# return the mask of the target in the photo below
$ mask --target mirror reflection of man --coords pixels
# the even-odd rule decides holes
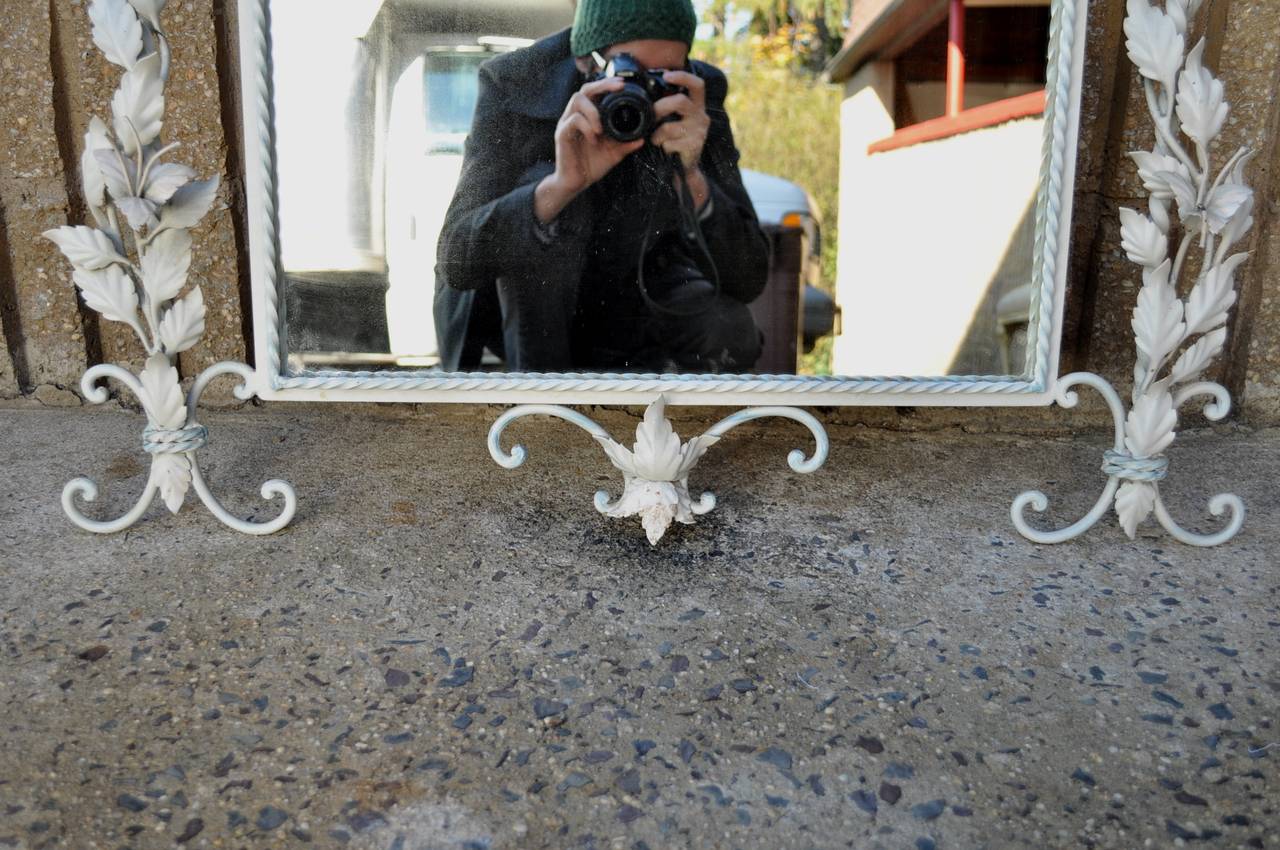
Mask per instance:
[[[728,82],[718,68],[687,59],[697,23],[691,0],[579,0],[573,27],[482,65],[477,106],[458,185],[441,233],[438,252],[435,318],[444,370],[465,371],[478,368],[485,346],[503,358],[507,371],[746,372],[761,354],[761,335],[746,306],[764,290],[768,271],[768,246],[742,182],[725,103]],[[646,69],[668,69],[660,77],[667,86],[685,90],[651,101],[657,127],[645,138],[620,142],[603,125],[599,100],[624,88],[623,79],[603,76],[601,64],[626,54]]]

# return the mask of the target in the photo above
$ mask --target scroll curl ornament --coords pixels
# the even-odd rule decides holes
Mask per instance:
[[[509,453],[501,448],[501,438],[508,424],[531,415],[549,415],[579,426],[597,440],[614,466],[624,474],[624,493],[614,501],[606,490],[597,491],[593,501],[598,512],[617,519],[638,515],[651,545],[657,545],[672,523],[694,524],[695,517],[712,511],[718,502],[711,492],[703,492],[695,503],[688,490],[688,475],[707,450],[730,430],[745,422],[768,417],[787,418],[805,425],[814,436],[816,447],[812,457],[797,448],[788,455],[788,463],[794,471],[807,474],[819,470],[829,454],[829,441],[823,426],[807,411],[785,407],[760,407],[740,411],[724,418],[703,434],[683,444],[665,414],[666,397],[661,395],[647,408],[641,423],[637,426],[635,443],[631,450],[613,440],[607,431],[584,415],[560,405],[526,405],[512,408],[496,420],[489,431],[488,446],[492,458],[507,470],[520,467],[528,456],[524,446],[516,444]]]
[[[1208,397],[1203,414],[1215,422],[1230,411],[1231,397],[1223,386],[1199,379],[1221,353],[1226,343],[1228,313],[1236,300],[1234,275],[1248,253],[1231,251],[1253,225],[1254,192],[1245,182],[1244,169],[1253,153],[1242,146],[1215,171],[1210,148],[1224,127],[1229,110],[1222,83],[1203,66],[1204,38],[1186,51],[1187,35],[1203,0],[1168,0],[1163,8],[1142,0],[1128,0],[1124,30],[1129,58],[1137,67],[1156,134],[1153,151],[1131,153],[1149,198],[1148,213],[1120,208],[1122,250],[1142,271],[1142,282],[1132,320],[1137,351],[1131,406],[1127,414],[1119,394],[1103,378],[1087,373],[1068,374],[1058,383],[1057,402],[1068,409],[1079,401],[1071,387],[1088,385],[1103,395],[1113,417],[1116,438],[1101,467],[1109,478],[1102,495],[1085,517],[1060,531],[1040,531],[1027,524],[1025,508],[1044,512],[1049,501],[1041,491],[1026,491],[1014,501],[1010,515],[1019,533],[1038,543],[1058,543],[1085,533],[1113,506],[1126,534],[1133,540],[1138,526],[1152,515],[1174,538],[1189,545],[1212,546],[1231,540],[1244,524],[1243,500],[1232,494],[1217,494],[1208,505],[1213,516],[1228,515],[1224,528],[1213,534],[1191,533],[1174,522],[1160,496],[1159,483],[1168,473],[1166,451],[1175,439],[1179,408],[1193,398]],[[1192,252],[1199,251],[1198,272],[1184,299],[1177,293]]]
[[[207,430],[195,420],[199,397],[215,377],[231,374],[241,378],[233,393],[242,400],[253,397],[251,368],[241,363],[220,362],[199,374],[184,399],[175,365],[179,353],[193,347],[204,333],[206,311],[200,287],[187,284],[193,251],[189,231],[207,214],[217,196],[218,177],[199,181],[190,167],[164,159],[179,143],[163,144],[164,86],[169,74],[170,49],[159,18],[166,0],[93,0],[88,9],[93,39],[108,61],[124,70],[111,103],[111,125],[93,116],[86,131],[80,169],[86,204],[95,226],[62,226],[43,234],[57,245],[73,267],[73,279],[86,305],[108,320],[124,323],[134,331],[148,357],[138,376],[114,364],[93,365],[81,379],[82,393],[93,403],[104,403],[110,396],[98,382],[110,377],[136,395],[148,418],[142,444],[153,460],[145,490],[130,511],[111,521],[97,521],[83,515],[76,500],[94,501],[99,488],[89,478],[75,478],[62,489],[62,508],[77,526],[98,533],[116,532],[135,524],[158,494],[170,511],[177,514],[191,488],[217,518],[233,529],[250,534],[269,534],[289,524],[297,507],[293,488],[281,480],[269,480],[260,489],[264,499],[283,498],[283,511],[268,522],[248,522],[231,515],[211,493],[199,469],[196,452],[207,443]]]

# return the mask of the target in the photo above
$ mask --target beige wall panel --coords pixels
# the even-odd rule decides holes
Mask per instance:
[[[6,337],[3,330],[3,326],[0,326],[0,398],[11,398],[17,395],[20,391],[13,363],[10,356]],[[0,304],[0,309],[4,309],[4,305]],[[0,282],[0,286],[6,285]]]
[[[1256,191],[1254,230],[1238,250],[1249,250],[1252,255],[1237,277],[1238,305],[1233,313],[1223,377],[1249,418],[1275,421],[1280,414],[1280,214],[1280,74],[1280,2],[1233,0],[1227,10],[1218,45],[1216,67],[1232,110],[1215,158],[1220,161],[1244,144],[1258,152],[1247,171],[1247,178]]]
[[[10,341],[21,347],[27,380],[32,386],[46,383],[75,386],[86,364],[84,331],[69,267],[55,246],[40,236],[43,231],[67,223],[67,196],[58,144],[54,106],[55,85],[50,66],[51,33],[48,3],[41,0],[9,0],[4,7],[4,25],[0,30],[0,102],[0,123],[5,139],[0,148],[0,207],[3,211],[9,281],[0,284],[11,288],[8,299],[16,308],[20,338]]]

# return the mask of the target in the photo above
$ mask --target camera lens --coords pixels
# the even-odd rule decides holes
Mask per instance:
[[[646,137],[653,127],[655,120],[652,106],[644,90],[635,84],[628,83],[623,90],[607,95],[601,102],[599,108],[605,134],[618,141],[627,142]]]
[[[632,104],[625,103],[619,105],[610,115],[610,125],[616,135],[626,138],[637,138],[644,122],[643,113]]]

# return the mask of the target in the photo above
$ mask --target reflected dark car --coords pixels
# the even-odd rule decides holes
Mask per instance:
[[[797,370],[800,354],[811,351],[819,338],[838,331],[839,311],[832,297],[820,288],[822,240],[820,212],[812,197],[799,185],[779,177],[742,168],[743,183],[751,199],[761,226],[770,239],[771,248],[769,281],[764,292],[750,307],[765,336],[765,348],[755,370],[761,373],[790,374]]]

